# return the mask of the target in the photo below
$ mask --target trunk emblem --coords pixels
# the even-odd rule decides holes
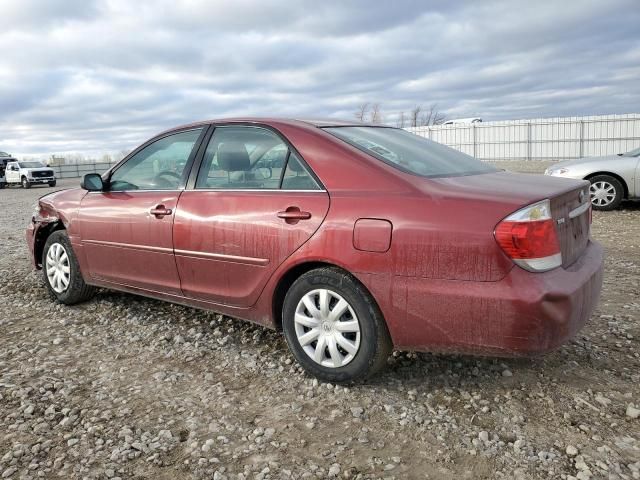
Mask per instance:
[[[557,219],[557,224],[560,225],[564,224],[565,223],[565,219],[564,217]]]

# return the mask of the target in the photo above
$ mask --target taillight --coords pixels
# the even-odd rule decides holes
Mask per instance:
[[[560,266],[563,263],[555,224],[552,218],[549,200],[544,200],[519,210],[506,218],[497,225],[494,235],[498,243],[505,253],[518,265],[527,270],[535,272],[547,271]]]

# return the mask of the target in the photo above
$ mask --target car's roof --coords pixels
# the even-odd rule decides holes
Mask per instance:
[[[169,129],[167,132],[175,130],[212,124],[237,123],[252,123],[270,125],[292,125],[303,126],[326,127],[364,126],[386,127],[386,125],[366,123],[355,121],[329,118],[321,119],[293,118],[275,117],[233,117],[229,118],[220,118],[190,123]]]

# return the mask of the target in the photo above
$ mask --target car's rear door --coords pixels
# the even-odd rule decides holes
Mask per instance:
[[[270,129],[255,126],[230,125],[216,127],[198,168],[193,170],[189,186],[181,196],[174,223],[174,245],[177,265],[183,293],[192,298],[241,307],[247,307],[254,304],[269,278],[280,264],[310,238],[321,224],[329,208],[329,196],[301,158],[281,136]],[[277,162],[265,161],[284,149],[286,165],[277,166]]]
[[[176,208],[198,145],[205,133],[202,127],[175,132],[153,141],[141,148],[112,172],[107,190],[103,192],[90,192],[83,198],[79,211],[80,234],[91,278],[127,286],[177,295],[181,295],[180,282],[173,252],[173,225]]]

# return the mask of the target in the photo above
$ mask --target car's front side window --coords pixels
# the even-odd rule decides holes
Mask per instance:
[[[630,151],[623,154],[624,156],[635,157],[640,156],[640,148],[636,148],[636,149]]]
[[[110,178],[109,191],[154,190],[173,190],[178,189],[185,173],[185,167],[202,131],[201,127],[166,136],[150,144],[129,158],[124,164],[114,171]]]

